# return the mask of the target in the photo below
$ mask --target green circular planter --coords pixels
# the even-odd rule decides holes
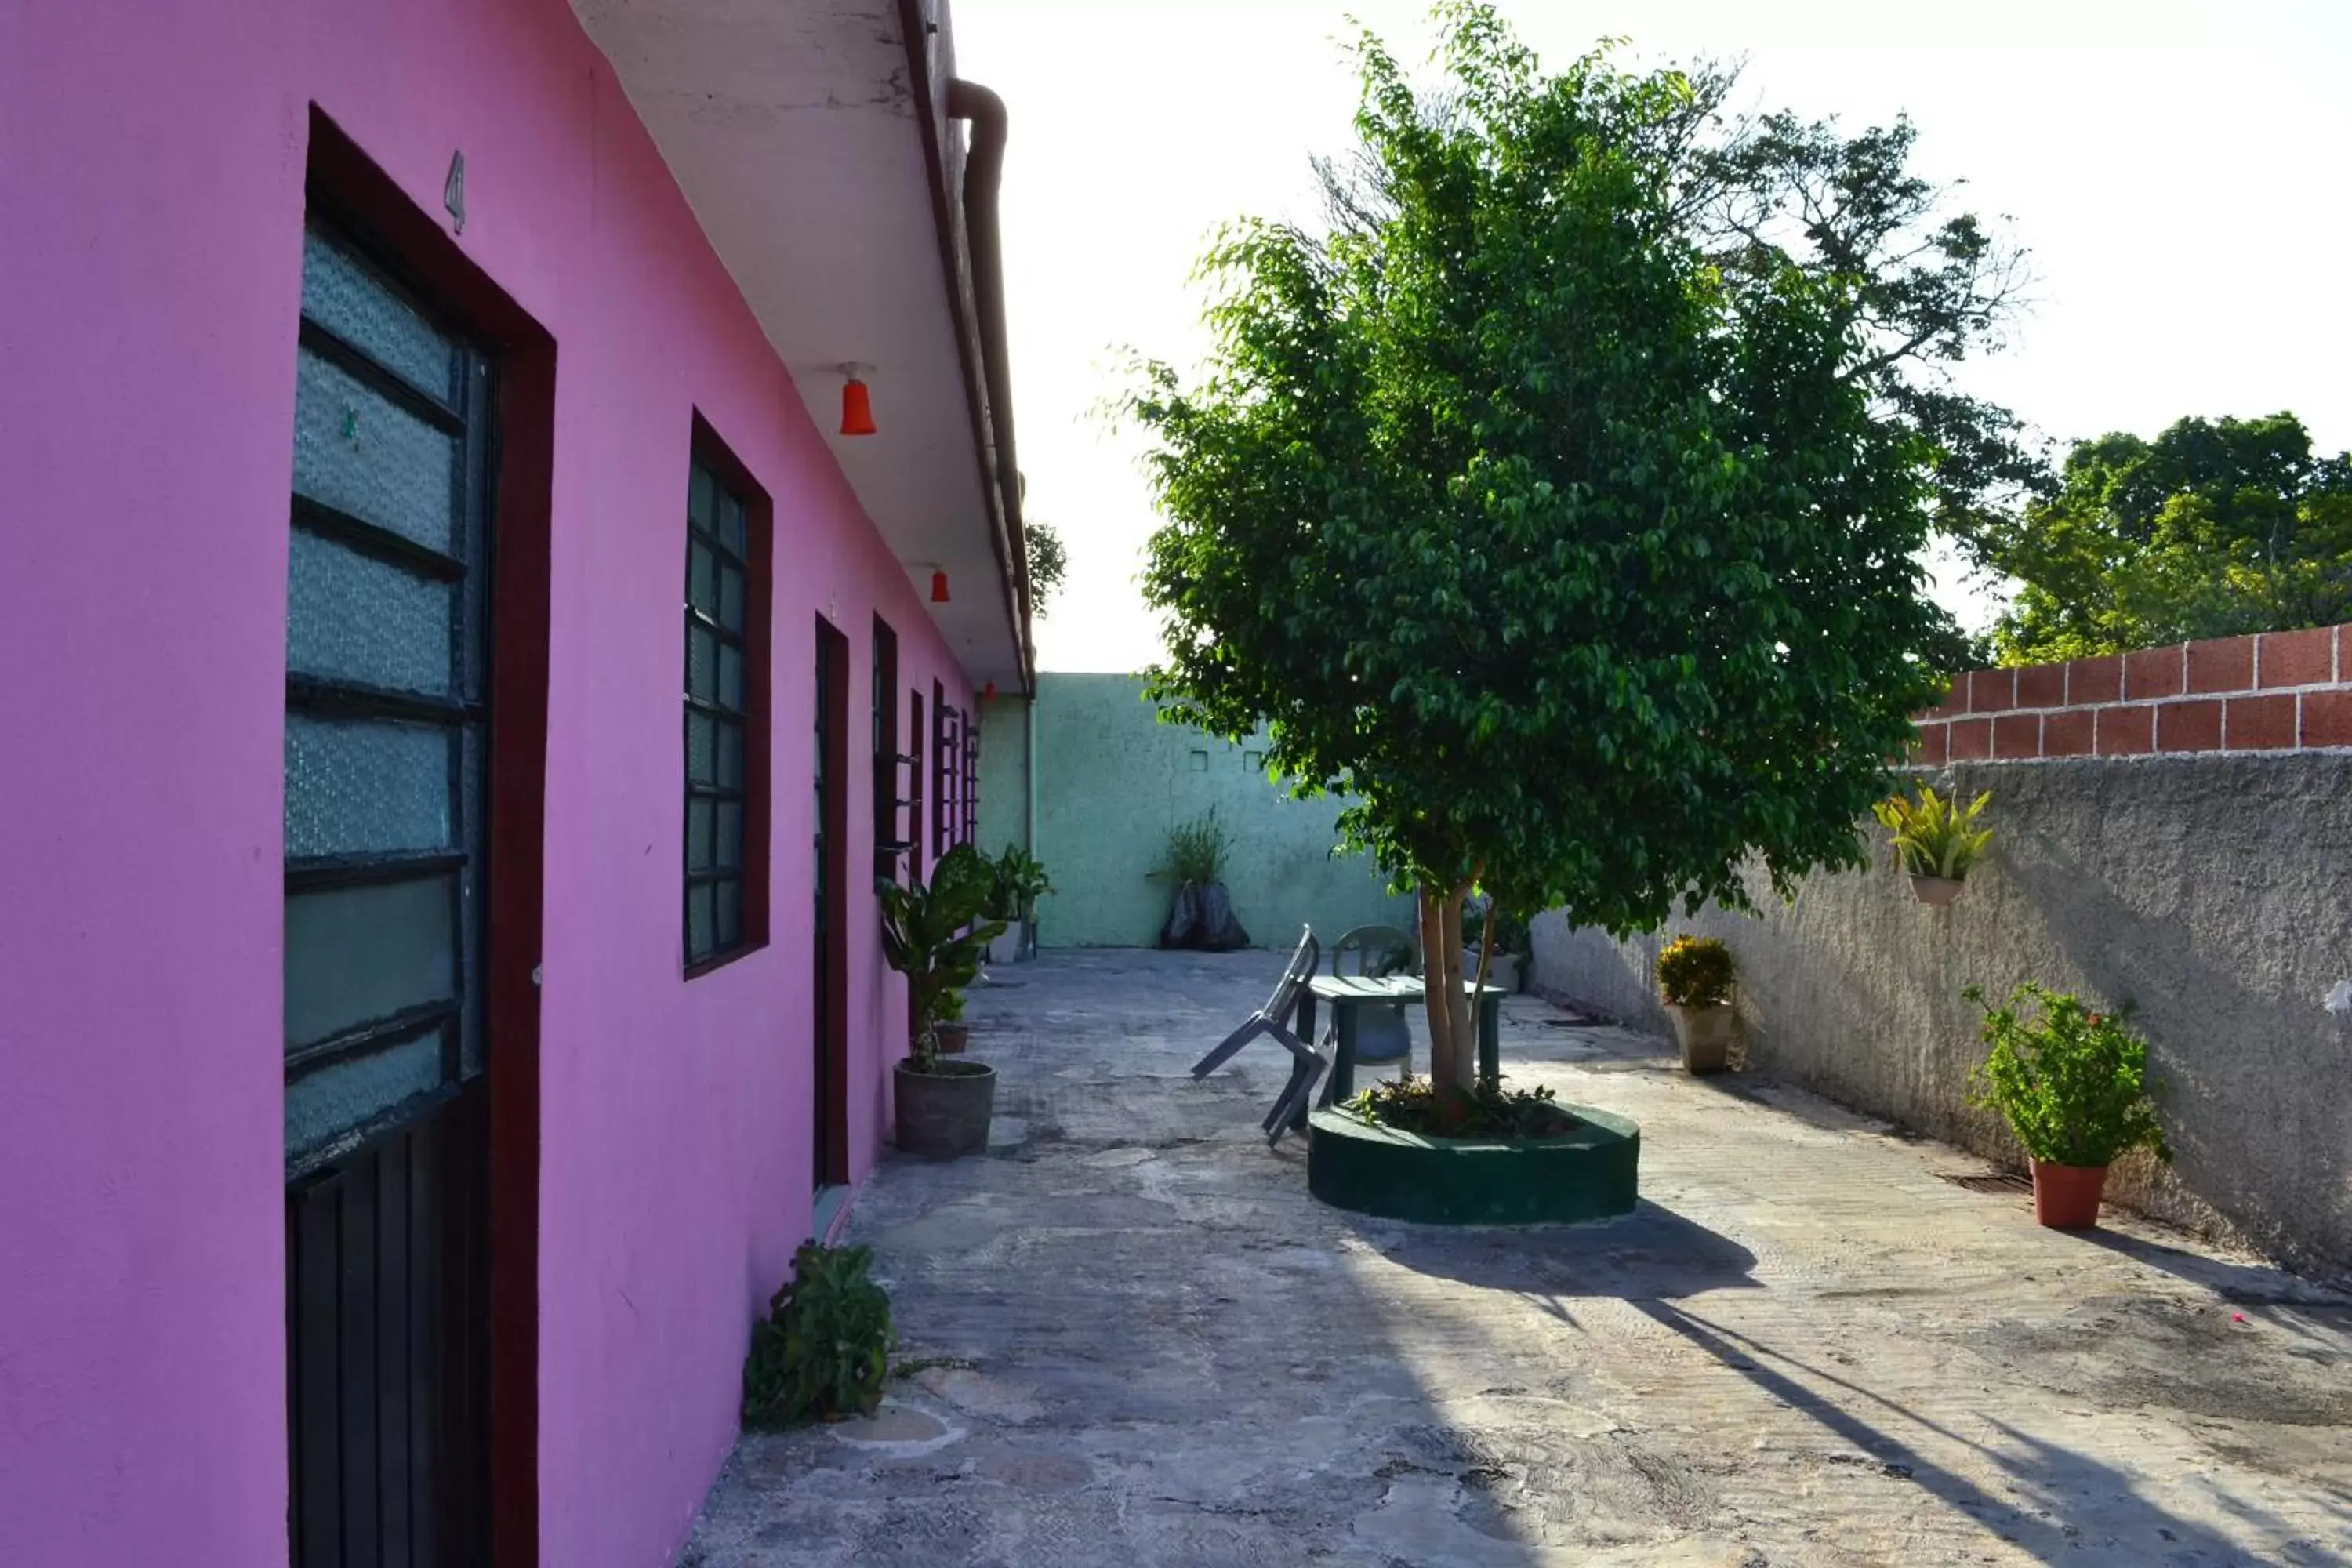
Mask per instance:
[[[1562,1105],[1578,1125],[1563,1137],[1543,1140],[1448,1139],[1372,1126],[1339,1109],[1317,1110],[1311,1116],[1307,1165],[1310,1193],[1335,1207],[1391,1218],[1442,1225],[1502,1225],[1575,1222],[1630,1213],[1635,1208],[1640,1130],[1630,1119],[1582,1106]]]

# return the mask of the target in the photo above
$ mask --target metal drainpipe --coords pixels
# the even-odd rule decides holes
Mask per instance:
[[[1001,96],[981,84],[958,77],[947,82],[946,107],[950,119],[968,121],[971,130],[965,161],[962,200],[990,413],[997,460],[997,487],[1005,515],[1015,577],[1022,649],[1033,667],[1024,671],[1025,686],[1034,687],[1033,636],[1024,524],[1025,486],[1018,463],[1012,412],[999,197],[1008,128],[1007,111]]]

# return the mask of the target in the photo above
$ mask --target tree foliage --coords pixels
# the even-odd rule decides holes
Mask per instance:
[[[1270,762],[1302,792],[1348,791],[1341,828],[1401,883],[1419,884],[1433,997],[1457,980],[1462,898],[1482,882],[1503,908],[1563,907],[1571,921],[1624,931],[1658,924],[1678,900],[1746,905],[1738,867],[1754,852],[1783,891],[1807,868],[1858,860],[1856,830],[1937,683],[1923,658],[1951,628],[1923,594],[1918,555],[1939,508],[1972,502],[1998,476],[1969,477],[1944,425],[1987,428],[1985,411],[1941,393],[1936,371],[1983,340],[2000,313],[2013,268],[1971,218],[1936,218],[1936,193],[1906,172],[1907,126],[1848,139],[1788,117],[1725,122],[1726,72],[1626,72],[1601,50],[1549,77],[1485,5],[1441,6],[1443,89],[1420,94],[1377,37],[1360,39],[1359,148],[1323,167],[1329,204],[1322,227],[1244,220],[1222,234],[1206,258],[1214,355],[1198,385],[1154,364],[1131,400],[1162,514],[1143,581],[1169,638],[1150,689],[1169,717],[1233,738],[1270,725]],[[1467,1080],[1466,1010],[1432,1004],[1437,1075]]]
[[[1067,569],[1066,546],[1052,523],[1033,521],[1025,523],[1028,580],[1032,616],[1043,618],[1064,585]]]
[[[1987,560],[2022,583],[2016,600],[1994,629],[2003,662],[2030,663],[2103,654],[2199,638],[2352,621],[2352,453],[2315,458],[2308,433],[2294,415],[2282,413],[2252,419],[2181,419],[2152,440],[2117,433],[2074,445],[2052,491],[1988,533]]]

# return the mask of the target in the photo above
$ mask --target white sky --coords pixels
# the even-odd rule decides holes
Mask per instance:
[[[2009,405],[2053,437],[2158,429],[2181,416],[2297,412],[2327,452],[2352,447],[2352,0],[1504,0],[1520,36],[1556,68],[1605,36],[1627,37],[1635,61],[1747,57],[1738,101],[1865,125],[1907,110],[1919,127],[1918,166],[1933,178],[1968,180],[1962,201],[2008,226],[2032,254],[2035,301],[2005,353],[1967,369],[1964,387]],[[1427,54],[1425,5],[1381,0],[1146,5],[1110,0],[960,0],[953,14],[960,71],[1001,91],[1012,114],[1003,203],[1013,380],[1029,515],[1055,524],[1070,548],[1069,584],[1039,628],[1040,665],[1063,671],[1138,669],[1157,657],[1159,635],[1134,585],[1153,513],[1131,437],[1112,436],[1096,409],[1116,390],[1121,348],[1189,365],[1206,347],[1190,270],[1213,226],[1240,214],[1311,216],[1309,155],[1348,144],[1354,82],[1336,44],[1353,12],[1412,61]],[[1948,584],[1945,593],[1972,623],[1990,613],[1984,596]]]

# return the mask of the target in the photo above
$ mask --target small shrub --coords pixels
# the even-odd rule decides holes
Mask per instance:
[[[809,1242],[794,1253],[793,1277],[774,1294],[768,1317],[754,1325],[743,1375],[742,1421],[746,1427],[782,1427],[811,1419],[835,1420],[872,1411],[881,1397],[896,1338],[888,1295],[867,1277],[873,1254],[868,1247],[829,1248]]]
[[[1656,962],[1656,977],[1665,1002],[1688,1008],[1718,1005],[1729,1000],[1736,975],[1736,965],[1730,952],[1720,939],[1680,934],[1662,951]]]
[[[1966,806],[1941,799],[1931,787],[1922,784],[1916,801],[1895,796],[1873,807],[1877,819],[1893,833],[1893,844],[1904,869],[1912,875],[1962,880],[1988,846],[1993,831],[1973,828],[1974,822],[1991,798],[1990,792],[1979,794]]]
[[[1185,886],[1205,887],[1222,880],[1221,875],[1231,838],[1212,811],[1207,816],[1172,827],[1168,835],[1164,872],[1179,888]]]
[[[2168,1163],[2171,1157],[2152,1103],[2146,1041],[2112,1014],[2094,1011],[2076,996],[2029,983],[2019,986],[2003,1007],[1986,1007],[1981,1034],[1991,1047],[1986,1063],[1972,1074],[1970,1104],[2000,1112],[2029,1155],[2046,1163],[2084,1167],[2106,1166],[2129,1150],[2147,1147]],[[2019,1006],[2030,1001],[2037,1005],[2037,1016],[2021,1018]],[[1982,1005],[1982,991],[1971,985],[1963,994]]]
[[[1450,1086],[1441,1088],[1426,1079],[1381,1083],[1363,1090],[1346,1102],[1346,1109],[1368,1122],[1426,1135],[1456,1138],[1549,1138],[1563,1135],[1576,1125],[1573,1118],[1555,1102],[1554,1091],[1546,1087],[1506,1091],[1493,1079],[1481,1079],[1470,1090]]]

